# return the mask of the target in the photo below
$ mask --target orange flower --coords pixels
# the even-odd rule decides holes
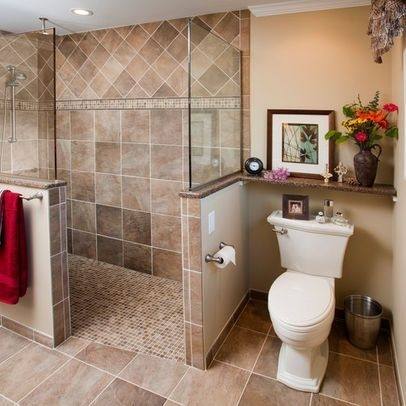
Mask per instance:
[[[374,111],[362,111],[362,110],[357,112],[357,117],[361,119],[368,120],[372,121],[379,124],[385,121],[387,114],[388,113],[382,110]]]

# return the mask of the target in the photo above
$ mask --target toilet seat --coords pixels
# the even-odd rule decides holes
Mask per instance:
[[[292,331],[302,332],[318,330],[319,328],[323,329],[325,324],[330,322],[331,316],[334,311],[335,300],[332,281],[326,278],[301,273],[292,271],[287,271],[278,277],[271,287],[268,297],[268,306],[272,320],[277,322],[286,329]]]

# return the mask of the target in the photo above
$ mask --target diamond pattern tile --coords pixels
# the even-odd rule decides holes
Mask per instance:
[[[84,99],[92,96],[97,98],[174,97],[185,96],[187,89],[187,63],[187,19],[181,19],[99,30],[64,36],[57,39],[57,81],[58,97],[67,100],[70,96],[74,99]],[[236,61],[230,63],[226,58],[234,51],[229,43],[239,41],[239,19],[236,13],[220,13],[195,19],[193,26],[193,37],[196,56],[196,76],[199,80],[208,70],[215,75],[211,80],[206,76],[204,83],[199,83],[199,87],[209,95],[221,95],[218,89],[227,83],[227,94],[234,92],[235,86],[228,81],[235,73]],[[21,57],[12,50],[0,47],[0,57],[6,53],[10,59],[22,62]],[[29,40],[25,46],[25,53],[29,53],[30,45]],[[217,33],[211,36],[202,26]],[[46,61],[40,61],[41,66],[45,65]]]

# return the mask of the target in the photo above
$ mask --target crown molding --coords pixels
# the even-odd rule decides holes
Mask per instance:
[[[362,6],[366,6],[371,4],[371,0],[288,0],[279,2],[257,5],[248,7],[254,16],[259,17],[306,12],[315,11],[334,9],[355,7]]]

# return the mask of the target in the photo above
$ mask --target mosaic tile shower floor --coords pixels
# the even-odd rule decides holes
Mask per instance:
[[[152,276],[120,267],[77,256],[70,255],[69,259],[72,329],[72,334],[77,337],[133,351],[137,350],[141,352],[184,362],[183,313],[183,295],[182,284],[179,282]]]

